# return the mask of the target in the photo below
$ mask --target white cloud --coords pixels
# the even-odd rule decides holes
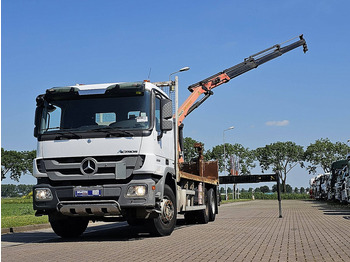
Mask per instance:
[[[265,124],[268,126],[285,126],[289,125],[290,121],[289,123],[289,120],[283,120],[281,121],[267,121]]]

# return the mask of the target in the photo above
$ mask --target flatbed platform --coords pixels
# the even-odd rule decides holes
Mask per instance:
[[[280,184],[280,180],[278,174],[276,173],[274,174],[261,174],[243,175],[233,176],[235,175],[225,176],[220,176],[219,179],[219,183],[222,184],[242,184],[251,183],[270,182],[276,182],[277,184],[277,192],[279,208],[279,218],[282,218],[281,196]]]
[[[251,183],[270,182],[278,182],[278,174],[260,174],[256,175],[248,175],[228,176],[220,176],[219,179],[219,183],[222,184],[234,184]]]

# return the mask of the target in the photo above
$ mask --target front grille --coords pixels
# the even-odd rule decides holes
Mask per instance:
[[[62,180],[85,180],[108,179],[126,179],[131,176],[133,170],[139,169],[142,167],[144,160],[144,156],[87,156],[85,157],[77,157],[55,158],[39,160],[41,169],[45,169],[46,172],[51,180],[57,181]]]

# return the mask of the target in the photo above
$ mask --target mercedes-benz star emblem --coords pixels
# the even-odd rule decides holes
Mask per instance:
[[[98,169],[97,165],[97,161],[93,158],[88,157],[83,160],[80,167],[81,173],[85,175],[92,175],[96,173]]]

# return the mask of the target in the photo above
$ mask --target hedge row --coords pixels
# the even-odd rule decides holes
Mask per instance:
[[[310,196],[307,194],[287,193],[283,194],[281,194],[281,198],[282,200],[291,199],[310,199]],[[254,194],[254,198],[257,199],[266,199],[277,200],[277,194],[276,192],[271,194],[271,193],[268,194],[260,192],[255,192]],[[239,198],[242,199],[252,199],[252,193],[250,192],[241,192]],[[232,199],[232,193],[229,193],[228,196],[229,200]],[[221,196],[222,200],[226,199],[225,198],[225,196],[223,193]]]

